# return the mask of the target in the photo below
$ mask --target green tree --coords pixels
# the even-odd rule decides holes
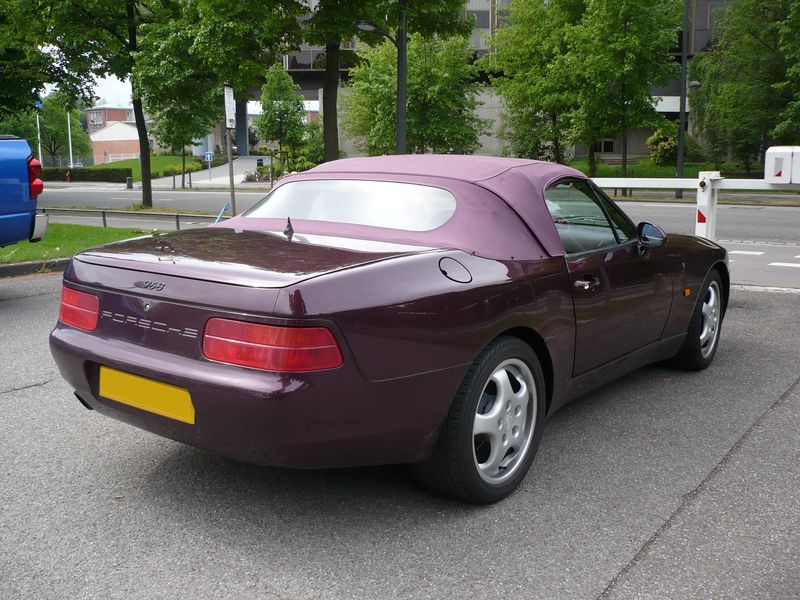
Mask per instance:
[[[797,143],[800,139],[800,35],[800,0],[789,0],[789,12],[786,18],[779,25],[779,38],[780,48],[787,62],[786,80],[777,86],[779,91],[787,100],[787,104],[780,116],[780,120],[772,133],[776,141],[783,143]]]
[[[220,77],[209,72],[203,56],[192,46],[194,39],[192,30],[186,26],[185,18],[189,16],[175,4],[172,17],[159,23],[143,25],[143,39],[132,76],[142,94],[144,107],[153,119],[153,133],[161,144],[181,153],[183,161],[181,186],[185,185],[185,163],[186,147],[192,145],[207,135],[209,130],[221,120],[223,111]],[[190,11],[194,6],[188,6],[186,11]]]
[[[69,155],[69,134],[67,126],[67,111],[68,101],[56,94],[43,98],[43,109],[39,111],[42,149],[50,165],[59,165],[59,160]],[[0,121],[0,129],[5,133],[19,136],[27,140],[36,155],[37,146],[36,110],[30,110],[8,115]],[[72,109],[69,116],[71,129],[73,156],[77,158],[91,156],[92,152],[91,142],[88,135],[80,126],[80,115]]]
[[[567,31],[581,20],[584,9],[584,0],[553,0],[549,3],[517,0],[511,3],[506,21],[493,38],[492,51],[482,62],[504,103],[503,134],[508,144],[507,150],[515,156],[564,162],[564,144],[569,132],[570,123],[569,114],[576,108],[577,96],[566,68]]]
[[[680,20],[681,3],[675,0],[656,2],[649,0],[588,0],[582,19],[570,32],[567,63],[577,90],[577,108],[571,114],[573,138],[589,144],[590,175],[596,175],[596,163],[592,146],[598,139],[622,135],[622,175],[627,176],[628,133],[631,128],[651,126],[657,117],[650,91],[655,85],[663,84],[677,74],[677,65],[668,52],[676,43]]]
[[[338,130],[338,92],[340,77],[342,44],[350,41],[358,34],[360,38],[372,44],[380,43],[379,35],[358,33],[355,26],[359,20],[372,20],[386,33],[396,35],[401,10],[406,10],[408,30],[428,36],[435,34],[445,35],[468,32],[470,24],[463,18],[464,0],[416,0],[412,2],[405,0],[319,0],[315,10],[306,23],[304,37],[310,43],[324,46],[325,74],[322,105],[323,131],[326,161],[339,158]]]
[[[288,73],[278,64],[274,64],[267,70],[261,98],[262,113],[256,120],[256,128],[261,139],[278,143],[280,161],[283,162],[284,146],[290,151],[303,142],[304,135],[306,131],[305,116],[305,111],[302,97],[297,94],[297,87]]]
[[[48,47],[42,43],[43,31],[43,21],[38,18],[32,18],[33,13],[30,3],[19,0],[0,0],[0,118],[11,113],[28,111],[33,107],[48,83],[58,83],[60,88],[69,92],[74,96],[83,95],[88,97],[93,81],[84,74],[72,72],[67,66],[51,57]]]
[[[790,0],[774,0],[770,2],[755,0],[731,0],[719,15],[711,50],[694,56],[691,65],[691,78],[700,81],[701,86],[690,94],[693,124],[717,161],[729,151],[749,169],[751,164],[771,143],[771,133],[788,107],[792,91],[787,84],[787,61],[783,50],[791,47],[781,43],[781,30],[791,29]],[[785,127],[779,133],[786,135],[791,131]],[[790,35],[797,36],[797,29]]]
[[[171,131],[169,145],[180,143],[174,135],[197,139],[223,116],[222,90],[224,84],[233,85],[237,99],[247,99],[263,82],[264,68],[273,58],[297,42],[300,30],[297,19],[304,7],[298,0],[175,0],[168,5],[168,17],[143,24],[141,49],[137,54],[132,78],[141,88],[146,109],[156,117],[156,124],[162,132]]]
[[[41,35],[40,43],[47,46],[50,54],[56,63],[65,65],[65,69],[89,80],[91,75],[113,75],[121,79],[127,79],[132,72],[140,40],[140,29],[143,23],[156,21],[164,16],[163,3],[159,0],[144,2],[137,0],[63,0],[56,2],[49,0],[29,0],[18,4],[18,13],[25,16],[35,15]],[[132,102],[139,142],[142,172],[142,203],[152,207],[152,192],[150,176],[150,149],[140,89],[132,81]]]
[[[412,34],[408,47],[408,102],[407,121],[408,133],[407,146],[410,153],[440,152],[449,153],[470,153],[477,149],[479,136],[488,129],[488,122],[475,114],[480,86],[476,81],[477,68],[470,63],[471,55],[468,40],[462,37],[443,39],[436,36],[425,38],[418,34]],[[351,80],[344,123],[349,132],[363,138],[363,148],[371,155],[392,153],[395,148],[396,68],[396,50],[393,44],[385,43],[362,54],[363,62],[349,72]]]

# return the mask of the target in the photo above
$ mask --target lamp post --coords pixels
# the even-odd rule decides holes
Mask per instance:
[[[686,107],[687,103],[688,54],[690,19],[690,4],[691,0],[684,0],[683,28],[682,32],[681,55],[680,94],[679,119],[678,146],[677,151],[677,169],[676,176],[681,179],[684,174],[685,134],[687,119],[687,112]],[[683,198],[683,190],[679,189],[675,191],[675,198]],[[688,87],[697,87],[699,83],[694,81]]]
[[[407,0],[398,0],[400,13],[397,34],[396,38],[381,30],[375,23],[365,20],[358,21],[357,27],[361,32],[375,33],[384,37],[392,42],[397,50],[397,90],[396,113],[396,154],[406,154],[407,111]]]

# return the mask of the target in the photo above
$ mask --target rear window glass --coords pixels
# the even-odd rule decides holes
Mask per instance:
[[[414,231],[430,231],[442,225],[455,213],[456,199],[450,192],[440,188],[408,183],[356,180],[306,180],[290,182],[276,189],[245,213],[244,217],[257,218],[287,218],[333,222]]]

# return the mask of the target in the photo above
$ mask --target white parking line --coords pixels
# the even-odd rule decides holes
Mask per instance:
[[[764,252],[750,251],[740,251],[734,250],[728,252],[729,254],[748,255],[756,256],[760,256],[764,254]]]
[[[768,266],[789,267],[800,268],[800,263],[789,263],[776,262],[772,263],[768,263],[770,264]]]

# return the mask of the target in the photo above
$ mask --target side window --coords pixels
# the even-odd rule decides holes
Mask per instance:
[[[635,239],[637,234],[636,227],[622,210],[601,191],[597,188],[593,186],[593,190],[600,203],[609,217],[620,241],[625,241]]]
[[[547,206],[565,249],[568,254],[585,252],[618,244],[618,239],[596,197],[587,182],[578,180],[557,182],[545,191],[545,198]]]

